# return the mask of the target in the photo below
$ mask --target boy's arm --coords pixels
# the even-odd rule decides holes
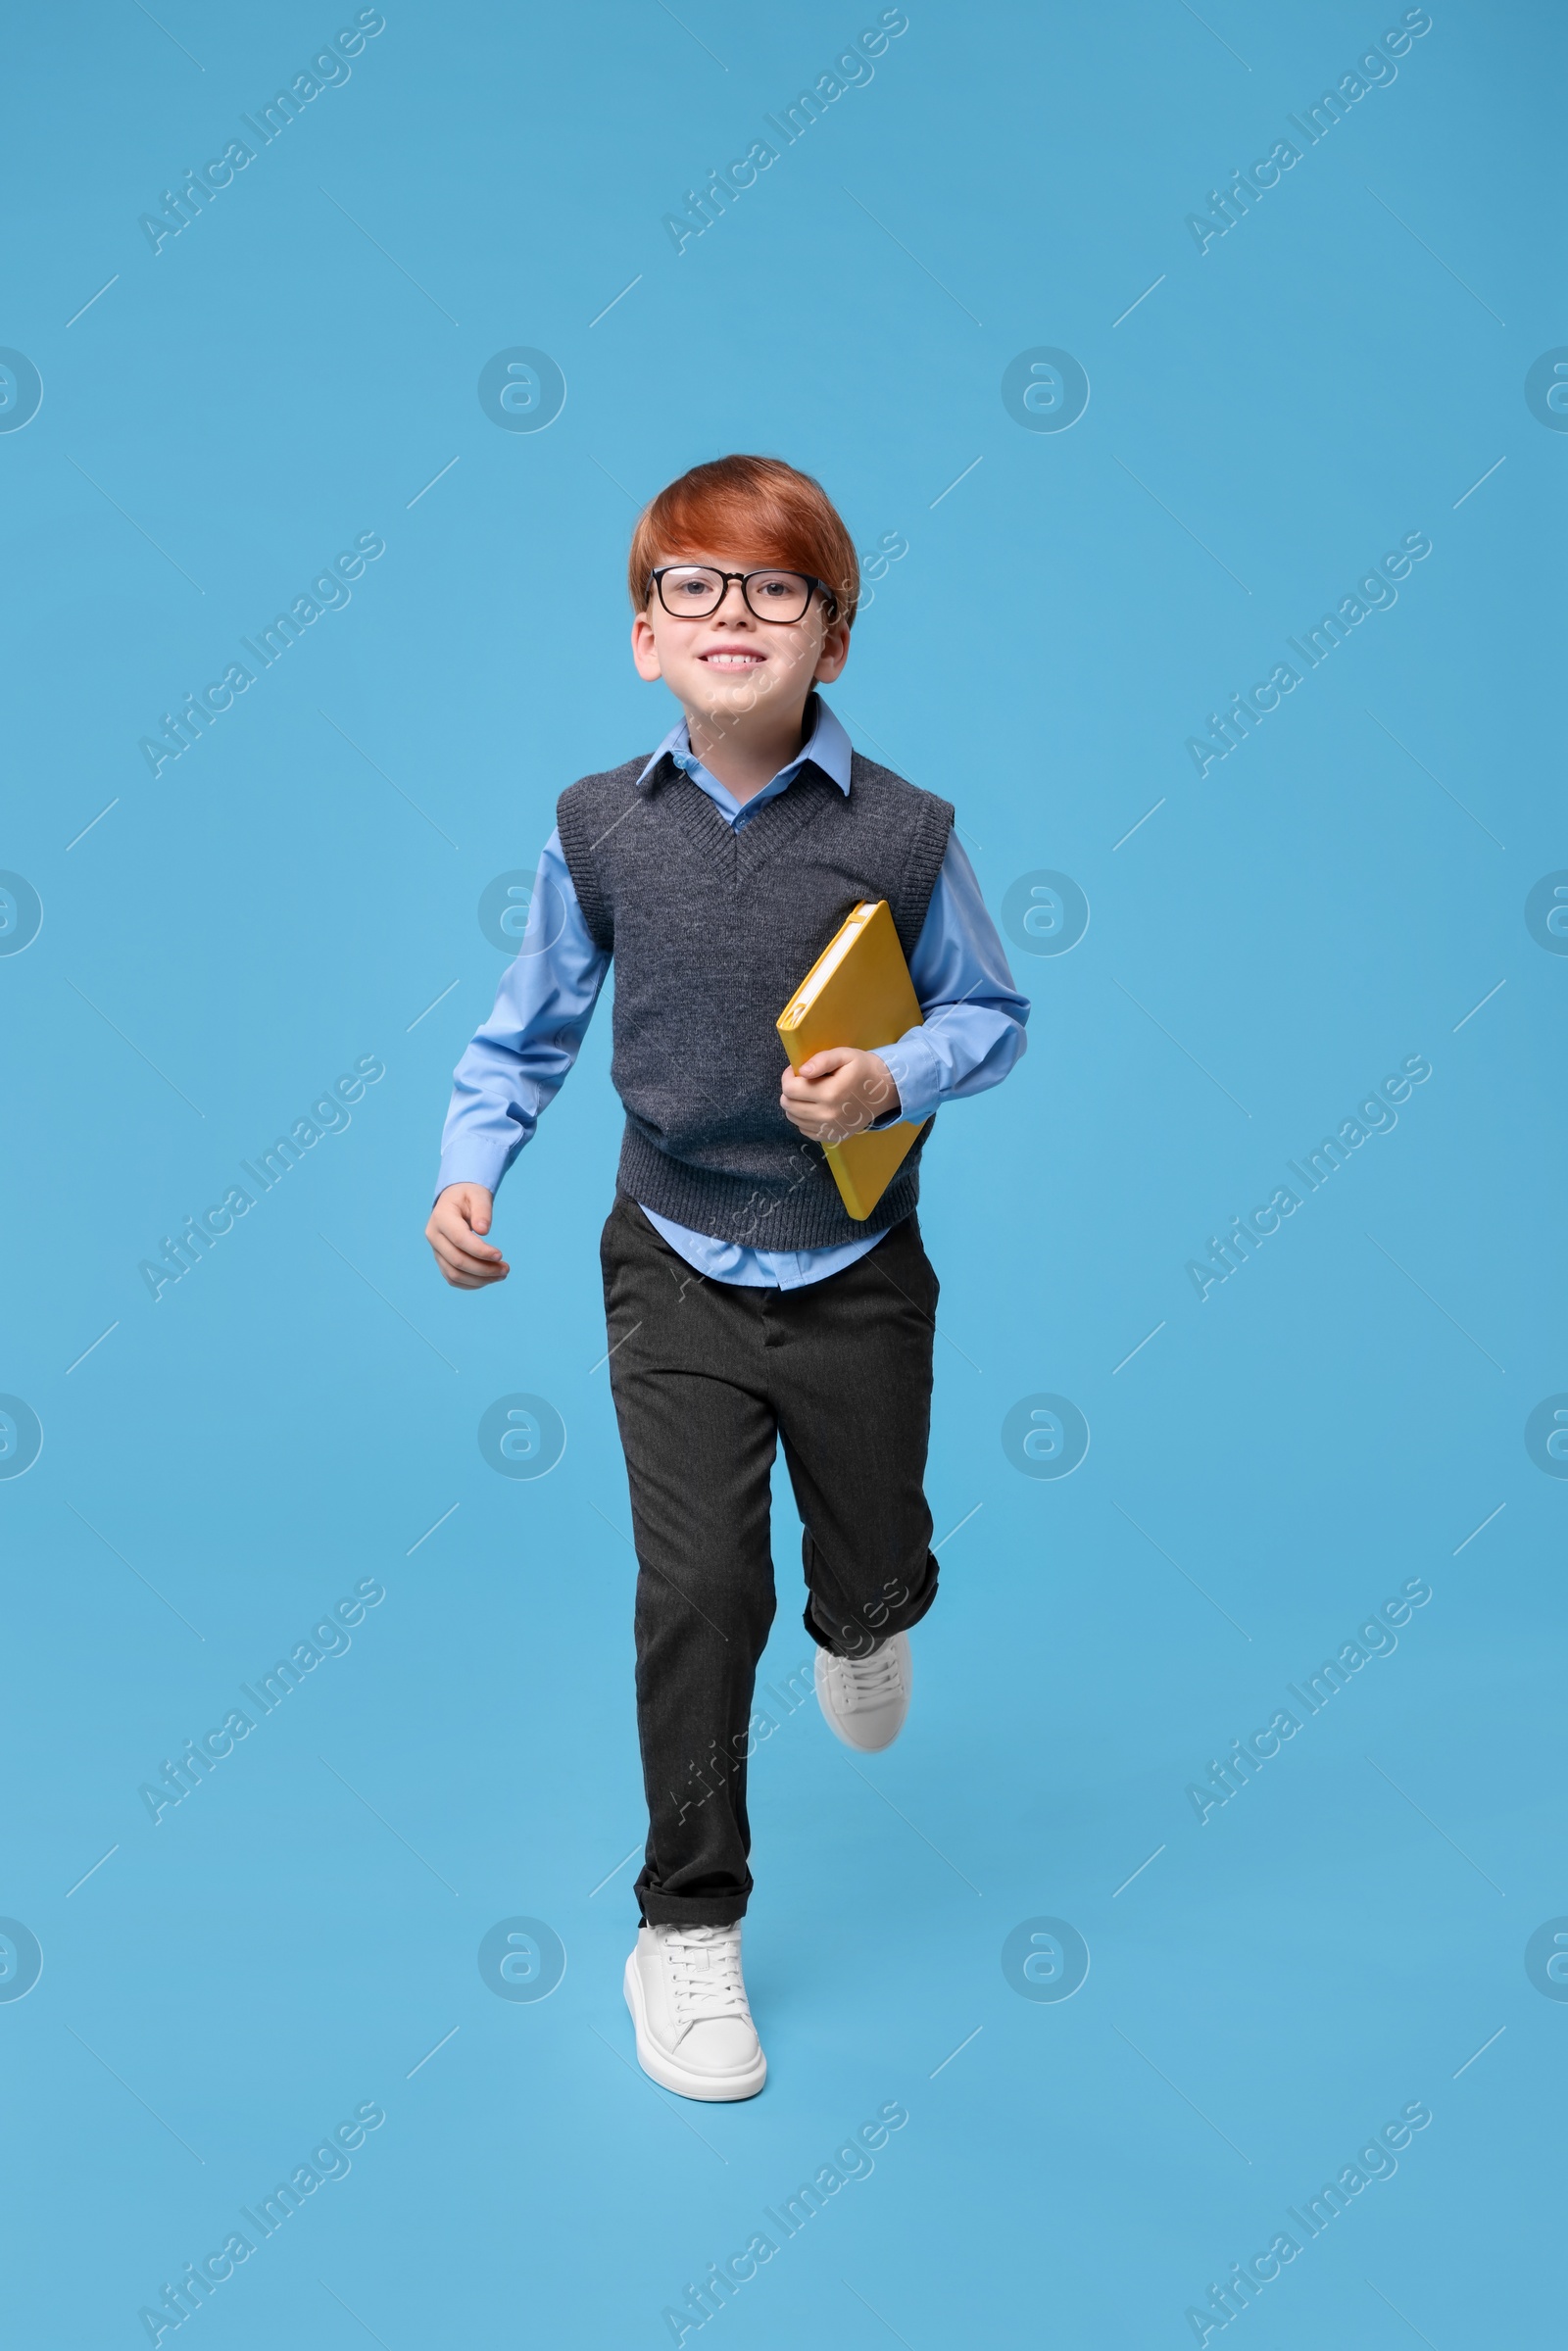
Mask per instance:
[[[900,1092],[900,1117],[920,1123],[945,1102],[978,1094],[1003,1081],[1024,1053],[1030,1003],[1015,987],[1003,944],[987,909],[971,862],[955,832],[950,835],[943,863],[909,968],[924,1023],[879,1053]]]
[[[576,1059],[611,959],[589,937],[558,838],[554,832],[539,860],[522,948],[502,977],[494,1008],[459,1062],[443,1135],[436,1203],[425,1231],[443,1273],[453,1286],[474,1288],[505,1277],[508,1270],[498,1249],[481,1239],[490,1224],[491,1201],[505,1172],[534,1134],[539,1114],[559,1090]]]
[[[864,1128],[905,1120],[920,1124],[944,1103],[998,1085],[1024,1052],[1030,1004],[1013,984],[1004,950],[988,913],[972,867],[955,832],[950,841],[908,971],[925,1023],[870,1054],[837,1048],[819,1053],[783,1079],[783,1107],[797,1127],[822,1141],[839,1141]]]

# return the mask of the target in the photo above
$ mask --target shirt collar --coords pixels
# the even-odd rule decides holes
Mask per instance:
[[[809,759],[848,797],[851,789],[853,746],[846,730],[819,695],[813,691],[805,708],[808,734],[801,752],[770,781],[775,785],[792,776]],[[692,758],[687,720],[683,716],[664,738],[636,778],[634,788],[646,791],[666,755],[684,759]]]

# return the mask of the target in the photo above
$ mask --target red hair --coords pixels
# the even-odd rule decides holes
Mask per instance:
[[[701,559],[719,550],[738,549],[759,562],[808,573],[825,583],[835,602],[834,617],[854,624],[860,577],[854,543],[838,512],[817,480],[777,459],[733,454],[695,466],[660,492],[641,514],[633,534],[628,561],[628,586],[634,611],[644,611],[651,593],[651,572],[662,555],[676,559]]]

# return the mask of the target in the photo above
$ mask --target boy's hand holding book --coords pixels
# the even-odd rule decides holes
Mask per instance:
[[[825,1144],[843,1142],[899,1105],[898,1088],[886,1064],[876,1053],[837,1046],[816,1052],[797,1069],[787,1069],[782,1077],[781,1106],[787,1118],[809,1139]]]

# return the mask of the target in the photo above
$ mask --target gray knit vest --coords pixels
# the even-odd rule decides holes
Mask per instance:
[[[572,784],[558,801],[560,840],[589,934],[614,963],[612,1080],[627,1112],[617,1189],[660,1215],[726,1242],[790,1251],[832,1246],[880,1233],[915,1208],[923,1133],[866,1222],[850,1219],[820,1147],[789,1124],[778,1103],[786,1058],[775,1022],[800,982],[858,901],[887,899],[906,956],[913,955],[955,818],[951,805],[855,753],[848,795],[808,760],[788,788],[737,832],[666,754],[639,787],[646,757]]]

